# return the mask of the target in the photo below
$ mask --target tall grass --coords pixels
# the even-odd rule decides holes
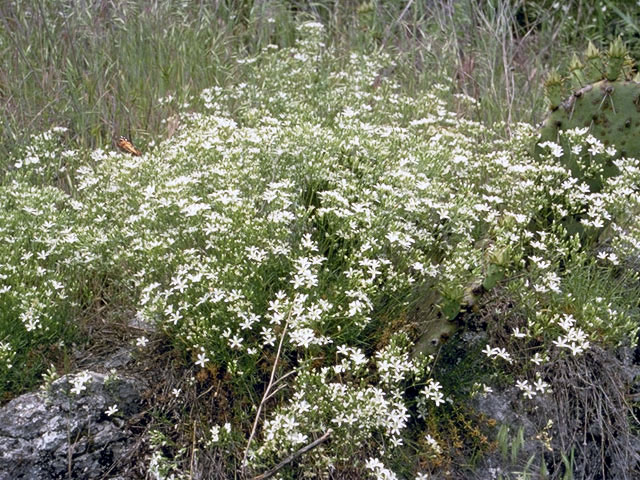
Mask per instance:
[[[387,50],[397,59],[393,68],[380,74],[404,78],[403,86],[418,95],[428,85],[440,80],[453,83],[457,90],[481,101],[474,112],[475,119],[489,123],[539,120],[544,109],[540,94],[541,78],[548,66],[562,61],[566,45],[584,45],[585,33],[597,40],[620,32],[633,34],[633,8],[617,5],[605,9],[610,2],[569,1],[560,6],[552,2],[444,0],[425,2],[351,2],[275,0],[268,1],[152,2],[102,0],[73,2],[37,0],[33,2],[3,2],[0,6],[0,107],[4,113],[0,120],[0,153],[4,156],[26,142],[30,135],[47,130],[54,125],[67,127],[70,144],[91,148],[110,144],[119,135],[131,136],[143,145],[174,132],[177,113],[203,88],[241,81],[242,75],[233,59],[257,52],[270,42],[287,47],[293,42],[295,20],[306,19],[319,20],[329,29],[331,42],[350,50]]]
[[[190,97],[206,87],[226,82],[235,77],[233,59],[251,44],[242,39],[248,36],[256,40],[250,48],[259,48],[266,42],[286,43],[289,12],[277,9],[261,15],[271,14],[276,22],[259,21],[232,2],[163,2],[111,1],[51,2],[39,0],[35,2],[4,2],[0,8],[0,77],[2,110],[1,142],[3,154],[24,143],[31,134],[49,129],[53,125],[68,127],[70,141],[88,148],[109,144],[113,137],[121,134],[135,137],[142,144],[168,133],[166,120],[189,102]]]

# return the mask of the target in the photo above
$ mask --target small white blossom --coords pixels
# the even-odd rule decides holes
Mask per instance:
[[[205,353],[203,352],[202,352],[197,355],[197,361],[194,363],[204,369],[206,364],[209,360]]]

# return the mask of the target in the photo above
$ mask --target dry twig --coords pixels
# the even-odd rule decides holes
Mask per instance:
[[[271,477],[277,473],[278,471],[291,462],[296,458],[318,446],[319,445],[329,439],[329,438],[333,432],[330,428],[325,434],[311,443],[301,448],[287,457],[273,468],[270,470],[253,478],[252,480],[264,480]]]

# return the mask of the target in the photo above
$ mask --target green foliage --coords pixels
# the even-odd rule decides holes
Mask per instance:
[[[0,371],[0,393],[20,391],[33,385],[51,358],[59,360],[58,352],[73,338],[73,323],[68,320],[77,310],[78,293],[82,290],[82,276],[85,272],[81,252],[83,239],[78,237],[74,231],[75,221],[74,206],[69,197],[57,188],[32,186],[28,177],[0,187],[0,259],[0,351],[4,361]],[[44,168],[40,162],[50,162],[59,152],[50,149],[48,157],[40,158],[32,154],[25,158],[38,168]]]
[[[639,32],[637,26],[639,14],[636,3],[631,1],[601,0],[568,0],[564,2],[559,2],[555,0],[528,0],[524,2],[519,0],[512,0],[510,5],[517,10],[518,26],[525,32],[529,32],[533,29],[543,28],[544,23],[557,23],[559,27],[555,33],[558,41],[569,44],[578,44],[586,38],[596,41],[601,41],[621,35],[632,39],[634,53],[638,46],[637,40],[633,36]]]

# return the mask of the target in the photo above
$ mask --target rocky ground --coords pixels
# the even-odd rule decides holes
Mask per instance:
[[[18,396],[0,408],[0,480],[97,479],[124,479],[147,478],[150,458],[149,433],[159,417],[183,421],[184,404],[190,404],[192,418],[219,404],[210,400],[221,387],[209,378],[193,384],[194,372],[184,370],[184,363],[154,330],[131,320],[125,324],[107,323],[93,327],[92,341],[75,354],[74,373],[66,374],[37,391]],[[540,464],[559,462],[550,452],[580,437],[584,442],[574,461],[575,478],[607,478],[591,471],[590,457],[608,456],[608,464],[619,465],[615,478],[631,478],[629,465],[640,465],[640,442],[635,429],[629,429],[627,413],[635,411],[629,407],[640,393],[639,352],[627,348],[614,353],[594,349],[577,359],[559,359],[547,375],[554,381],[552,394],[525,403],[517,388],[494,388],[494,392],[474,397],[471,407],[480,414],[495,421],[497,426],[504,426],[509,450],[499,447],[480,458],[472,470],[460,477],[443,474],[442,478],[490,479],[507,478],[526,470],[540,472]],[[467,331],[459,336],[456,348],[464,350],[476,343],[486,341],[484,332]],[[136,338],[147,337],[150,342],[143,348],[136,346]],[[175,389],[181,392],[182,399],[176,398]]]

